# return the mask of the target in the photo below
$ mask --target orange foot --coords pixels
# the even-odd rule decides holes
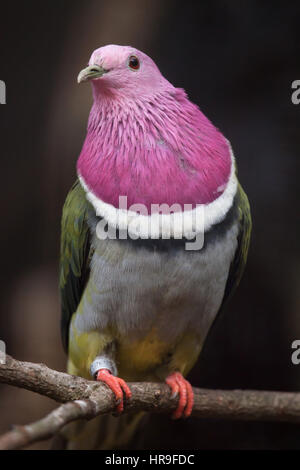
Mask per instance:
[[[101,381],[108,385],[114,394],[118,404],[116,409],[118,414],[122,413],[124,409],[124,397],[123,392],[125,395],[126,399],[131,399],[132,394],[128,386],[124,380],[118,377],[112,375],[108,369],[102,369],[97,372],[96,380]]]
[[[184,417],[188,417],[191,415],[194,402],[194,393],[191,384],[186,380],[184,378],[181,373],[175,372],[167,377],[166,381],[167,385],[171,388],[172,393],[172,397],[176,397],[179,393],[179,400],[178,407],[172,415],[173,419],[178,419]]]

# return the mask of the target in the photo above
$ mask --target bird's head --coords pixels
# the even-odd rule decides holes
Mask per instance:
[[[95,92],[100,94],[112,92],[121,95],[137,95],[140,91],[144,94],[151,93],[158,91],[163,87],[171,86],[162,75],[153,60],[141,51],[129,46],[108,45],[94,51],[90,59],[88,67],[81,71],[78,77],[78,83],[91,81]]]

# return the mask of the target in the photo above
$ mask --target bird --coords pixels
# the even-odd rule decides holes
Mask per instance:
[[[146,54],[131,46],[109,45],[96,49],[92,54],[87,67],[79,73],[78,83],[88,82],[92,84],[93,102],[89,117],[86,136],[77,163],[77,179],[67,196],[63,209],[61,229],[60,278],[62,342],[68,355],[68,373],[103,382],[112,390],[116,399],[116,419],[110,429],[101,433],[96,420],[78,425],[68,438],[68,448],[119,448],[126,445],[125,434],[131,436],[140,419],[135,415],[129,417],[123,413],[126,403],[131,397],[130,382],[166,382],[172,395],[178,397],[178,407],[173,413],[174,420],[191,416],[194,400],[193,389],[186,377],[197,361],[209,332],[241,280],[247,260],[252,224],[248,198],[238,180],[234,154],[230,143],[181,88],[176,88],[163,76],[155,62]]]

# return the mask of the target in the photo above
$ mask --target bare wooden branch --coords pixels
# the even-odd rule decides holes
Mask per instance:
[[[90,400],[78,400],[66,403],[58,407],[44,418],[32,424],[24,426],[14,426],[12,431],[9,432],[0,437],[0,450],[12,450],[21,448],[50,438],[57,434],[64,426],[73,421],[80,419],[89,419],[96,415],[95,410],[96,412],[95,404]]]
[[[10,432],[0,437],[0,449],[13,449],[20,448],[41,440],[47,439],[54,435],[67,424],[78,419],[91,419],[100,414],[105,414],[113,412],[116,405],[113,394],[107,386],[101,383],[90,381],[50,369],[44,365],[17,361],[7,355],[6,365],[0,365],[0,382],[29,390],[46,396],[64,404],[39,421],[28,426],[17,426]],[[237,390],[229,391],[198,389],[194,389],[195,401],[193,416],[203,418],[268,421],[300,422],[300,393],[273,392],[259,391],[243,391]],[[144,411],[164,413],[170,413],[177,407],[177,398],[172,398],[168,386],[164,384],[150,383],[129,383],[132,393],[132,397],[126,405],[126,411]]]

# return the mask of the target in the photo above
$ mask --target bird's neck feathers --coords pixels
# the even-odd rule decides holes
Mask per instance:
[[[228,141],[223,136],[202,113],[197,106],[190,102],[183,89],[176,89],[171,86],[152,95],[132,96],[128,98],[117,92],[110,91],[100,94],[94,93],[94,103],[90,115],[87,136],[77,166],[79,176],[85,187],[95,199],[118,208],[120,196],[126,196],[128,207],[137,204],[142,204],[148,208],[153,204],[184,205],[210,204],[220,198],[234,177],[234,165]]]

